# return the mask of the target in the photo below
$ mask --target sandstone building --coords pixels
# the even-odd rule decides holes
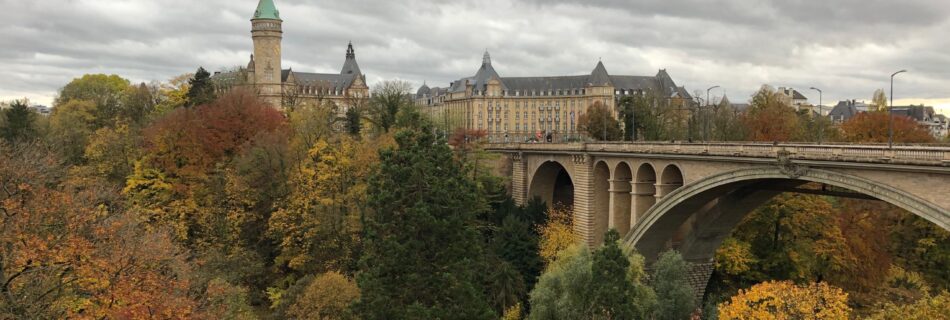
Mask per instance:
[[[684,88],[677,86],[665,70],[661,70],[654,76],[644,76],[610,75],[602,62],[598,62],[592,73],[585,75],[537,77],[501,77],[492,66],[490,54],[485,52],[481,66],[475,75],[452,82],[446,88],[422,86],[414,97],[416,103],[426,109],[442,125],[449,128],[463,128],[486,131],[492,140],[522,141],[550,134],[557,139],[564,139],[578,136],[578,120],[596,101],[605,104],[616,116],[618,102],[625,96],[651,94],[662,99],[669,99],[672,103],[684,105],[693,99]]]
[[[253,51],[246,69],[222,73],[216,73],[213,78],[218,91],[222,91],[237,87],[251,87],[257,92],[261,99],[276,107],[291,108],[298,105],[314,105],[330,101],[343,108],[369,96],[369,89],[366,83],[366,77],[361,71],[356,59],[352,43],[348,46],[343,66],[340,74],[332,74],[297,72],[289,68],[283,70],[281,42],[283,35],[281,18],[273,0],[260,0],[251,22],[252,28]]]

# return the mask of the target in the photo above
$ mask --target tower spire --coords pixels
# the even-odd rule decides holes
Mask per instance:
[[[260,0],[252,20],[264,19],[273,20],[280,20],[279,12],[274,4],[273,0]]]
[[[487,49],[486,48],[483,58],[483,66],[490,66],[491,64],[491,58],[489,53]]]
[[[349,42],[346,54],[346,58],[349,59],[355,59],[355,50],[354,50],[352,42]]]

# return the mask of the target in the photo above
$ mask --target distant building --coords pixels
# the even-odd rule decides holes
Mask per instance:
[[[33,104],[29,106],[30,109],[36,112],[41,115],[45,116],[49,116],[51,114],[52,110],[52,109],[46,106],[35,104]]]
[[[528,77],[502,77],[493,67],[489,53],[485,52],[481,66],[474,75],[454,81],[444,88],[423,85],[416,93],[415,100],[437,119],[441,119],[446,127],[485,130],[491,139],[521,141],[543,135],[571,136],[578,133],[578,120],[593,104],[600,102],[617,114],[617,102],[623,97],[652,93],[661,98],[682,104],[689,103],[692,98],[683,87],[678,86],[665,70],[661,70],[654,76],[644,76],[610,75],[602,62],[598,62],[591,74],[566,76]]]
[[[891,113],[896,116],[902,116],[910,118],[917,122],[922,126],[927,128],[935,137],[940,138],[946,137],[950,129],[947,116],[937,114],[933,107],[920,105],[918,106],[895,106],[891,109]],[[846,122],[858,114],[868,112],[875,110],[875,106],[862,102],[858,102],[855,100],[848,100],[844,101],[840,101],[829,114],[829,118],[833,123],[840,124]]]
[[[920,105],[916,106],[895,106],[891,109],[891,113],[895,115],[908,117],[918,122],[922,126],[926,127],[935,137],[942,138],[947,136],[947,130],[946,119],[943,115],[938,115],[933,107]]]
[[[860,113],[867,112],[873,109],[873,106],[863,102],[859,102],[855,100],[846,100],[844,101],[840,101],[828,114],[830,120],[834,123],[840,124],[849,120],[853,117]]]
[[[720,102],[720,105],[725,105],[729,106],[734,109],[735,113],[745,113],[750,108],[750,104],[748,103],[732,103],[727,96],[724,96]]]
[[[246,68],[241,70],[214,74],[213,78],[217,91],[225,91],[237,87],[253,87],[262,100],[276,107],[291,107],[304,104],[316,104],[324,101],[328,101],[344,107],[355,99],[362,99],[369,96],[369,89],[366,83],[366,77],[361,71],[357,62],[352,43],[348,46],[341,72],[331,74],[300,72],[282,68],[282,21],[273,0],[260,0],[257,8],[251,20],[254,52],[251,56]]]
[[[789,104],[794,107],[797,111],[801,111],[802,109],[806,109],[810,111],[813,107],[808,102],[808,98],[798,91],[792,88],[781,87],[777,88],[779,93],[785,95],[788,99]]]

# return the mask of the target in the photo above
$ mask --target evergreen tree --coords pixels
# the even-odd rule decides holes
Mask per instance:
[[[516,268],[522,276],[527,292],[533,288],[543,268],[543,262],[539,254],[539,237],[533,230],[531,225],[523,220],[513,215],[509,215],[504,220],[494,238],[493,244],[496,254]]]
[[[688,269],[687,263],[677,251],[667,251],[662,254],[655,265],[655,271],[653,279],[653,286],[656,293],[658,305],[656,316],[656,320],[676,320],[687,319],[694,310],[695,305],[692,287],[689,285],[687,277]]]
[[[360,135],[361,131],[361,118],[362,116],[357,108],[351,108],[348,108],[345,114],[345,121],[346,129],[347,133],[351,135],[356,136]]]
[[[14,101],[9,109],[2,111],[5,125],[1,129],[2,138],[9,142],[13,142],[30,138],[35,132],[34,122],[36,118],[36,113],[29,109],[25,102],[19,101]]]
[[[447,144],[435,139],[425,127],[414,130],[402,130],[395,135],[398,148],[380,151],[381,165],[370,181],[368,203],[373,212],[367,218],[365,230],[365,245],[358,282],[362,292],[362,299],[356,308],[363,319],[485,319],[496,318],[482,294],[478,281],[483,266],[478,263],[483,256],[479,234],[473,226],[476,215],[483,207],[477,196],[476,186],[462,175]]]
[[[634,291],[633,283],[627,280],[627,274],[630,263],[618,244],[621,235],[615,230],[611,229],[605,236],[605,245],[593,254],[591,288],[592,293],[591,312],[596,318],[611,319],[634,319],[633,299],[632,295]]]
[[[200,66],[193,78],[189,80],[190,88],[187,95],[188,101],[188,106],[197,106],[207,104],[215,100],[216,96],[212,82],[210,73]]]

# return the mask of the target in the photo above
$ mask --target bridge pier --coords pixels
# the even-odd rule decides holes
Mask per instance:
[[[687,280],[694,291],[694,298],[697,306],[702,306],[703,298],[709,281],[715,268],[715,262],[688,262]]]
[[[610,215],[608,228],[617,230],[623,238],[632,226],[631,220],[632,212],[632,205],[631,192],[632,186],[629,180],[610,180],[611,187],[610,191]]]
[[[525,162],[522,154],[516,153],[509,156],[512,167],[511,193],[515,203],[522,206],[527,204],[528,201],[527,196],[528,189],[527,185],[528,181],[527,176],[527,163]]]

